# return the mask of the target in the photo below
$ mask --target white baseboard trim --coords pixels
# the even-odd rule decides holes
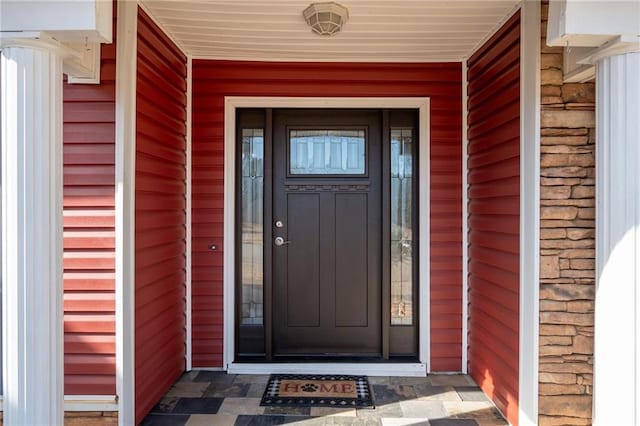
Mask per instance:
[[[225,371],[225,369],[221,367],[191,367],[193,368],[189,371]]]
[[[232,374],[338,374],[358,375],[381,376],[406,376],[421,377],[427,375],[427,371],[426,364],[422,363],[307,363],[232,363],[228,365],[227,373]]]
[[[118,406],[117,397],[114,395],[64,395],[64,411],[86,412],[105,411],[118,411]],[[0,412],[3,412],[3,396],[0,396]]]
[[[64,411],[118,411],[118,404],[117,397],[114,395],[66,395],[64,398]]]

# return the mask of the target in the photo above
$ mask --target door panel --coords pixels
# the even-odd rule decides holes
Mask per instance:
[[[294,249],[286,251],[287,287],[286,292],[287,302],[284,306],[287,312],[287,327],[320,327],[320,199],[319,194],[287,194],[288,239],[295,242]]]
[[[287,242],[273,248],[274,275],[273,284],[273,356],[305,356],[326,357],[354,356],[379,357],[381,353],[381,172],[381,135],[380,113],[375,111],[300,110],[292,111],[274,111],[273,235],[282,237]],[[306,173],[291,173],[291,134],[295,139],[295,168]],[[281,227],[274,226],[277,221],[283,222]],[[303,140],[304,134],[313,136]]]
[[[335,303],[336,309],[335,322],[336,326],[348,326],[367,327],[367,303],[353,303],[353,301],[368,301],[367,229],[367,215],[368,211],[367,194],[361,193],[351,194],[338,192],[335,196],[336,241],[335,250],[336,271],[335,276]]]

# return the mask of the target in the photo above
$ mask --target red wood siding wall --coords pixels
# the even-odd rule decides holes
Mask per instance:
[[[101,47],[101,83],[97,85],[76,85],[64,83],[63,96],[64,214],[64,352],[65,394],[98,395],[115,395],[115,210],[115,28],[114,24],[114,43]]]
[[[136,417],[139,422],[185,369],[185,344],[186,210],[186,57],[151,20],[143,11],[139,10],[138,18],[136,175],[135,268],[136,279],[135,300],[135,369]]]
[[[469,129],[468,133],[469,231],[469,372],[513,424],[517,424],[519,339],[519,221],[520,101],[520,22],[518,13],[493,37],[468,60]]]
[[[196,60],[193,67],[193,259],[193,364],[197,367],[222,367],[223,329],[223,228],[224,96],[259,96],[360,97],[427,96],[431,98],[431,226],[432,369],[436,371],[459,371],[461,367],[461,96],[461,67],[460,63],[438,64],[288,63],[269,63]],[[222,249],[214,252],[207,249],[208,244],[216,244]]]

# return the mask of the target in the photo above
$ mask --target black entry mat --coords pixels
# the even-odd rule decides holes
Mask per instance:
[[[267,386],[261,401],[261,406],[306,407],[328,407],[345,408],[352,407],[357,408],[374,407],[373,401],[367,376],[333,375],[303,375],[275,374],[270,376]]]

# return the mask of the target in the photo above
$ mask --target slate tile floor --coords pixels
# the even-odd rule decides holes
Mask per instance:
[[[229,375],[223,372],[193,371],[183,375],[143,421],[142,426],[207,426],[211,425],[232,426],[265,426],[287,424],[318,426],[328,425],[397,426],[420,425],[443,426],[489,426],[508,425],[495,407],[468,375],[434,375],[427,377],[369,377],[376,405],[376,409],[304,408],[263,407],[259,405],[268,379],[268,375]]]

